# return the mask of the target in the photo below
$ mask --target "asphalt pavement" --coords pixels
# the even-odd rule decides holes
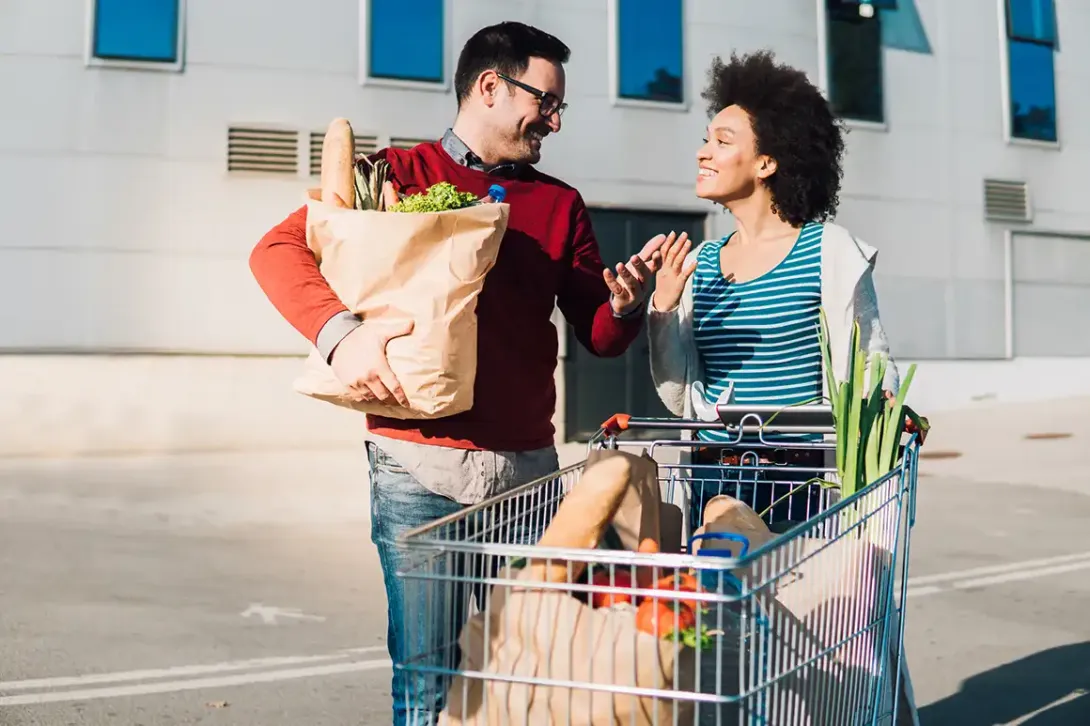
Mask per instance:
[[[345,451],[0,461],[0,726],[210,724],[240,726],[388,724],[390,668],[385,651],[385,602],[378,565],[370,540],[363,451]],[[996,406],[936,417],[921,471],[918,516],[912,542],[907,649],[923,726],[1019,724],[1067,726],[1090,723],[1090,480],[1079,463],[1090,435],[1079,419],[1086,401],[1019,407]],[[579,446],[562,452],[565,460],[579,458]]]

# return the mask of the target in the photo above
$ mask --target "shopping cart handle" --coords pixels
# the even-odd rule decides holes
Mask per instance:
[[[601,424],[601,429],[607,433],[614,435],[627,430],[631,419],[631,415],[620,413],[616,413]]]
[[[693,536],[689,541],[689,551],[692,552],[694,542],[701,539],[710,540],[726,540],[736,542],[741,544],[741,550],[736,556],[729,549],[713,550],[706,550],[703,546],[699,553],[716,556],[730,557],[728,556],[741,557],[745,556],[749,549],[750,543],[747,537],[738,534],[723,532],[713,532]]]

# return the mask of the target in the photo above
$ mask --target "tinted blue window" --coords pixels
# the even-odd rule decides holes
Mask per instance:
[[[830,104],[837,115],[842,118],[875,122],[884,122],[884,79],[881,23],[882,13],[881,9],[868,19],[860,15],[858,2],[845,2],[841,0],[827,0],[827,60]]]
[[[1018,138],[1057,142],[1055,85],[1053,48],[1047,45],[1016,40],[1009,40],[1009,52],[1012,135]]]
[[[1009,37],[1013,38],[1053,44],[1055,39],[1055,18],[1052,0],[1008,0]]]
[[[168,63],[177,61],[179,22],[179,11],[178,0],[97,0],[95,4],[93,47],[93,56],[106,59],[164,62]]]
[[[670,102],[681,102],[683,98],[683,0],[618,0],[618,42],[619,96],[623,98]]]
[[[387,0],[371,0],[369,22],[369,73],[370,77],[430,82],[443,82],[444,35],[443,0],[414,0],[410,3]]]

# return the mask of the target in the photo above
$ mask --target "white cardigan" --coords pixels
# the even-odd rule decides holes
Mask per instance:
[[[877,251],[837,224],[825,223],[823,227],[821,250],[821,297],[828,324],[831,359],[837,381],[846,379],[849,350],[853,321],[860,325],[860,347],[869,355],[874,352],[889,354],[889,345],[879,317],[873,274]],[[703,369],[694,338],[692,320],[693,299],[692,284],[694,275],[687,280],[680,303],[671,311],[657,311],[652,298],[648,303],[648,326],[652,378],[660,399],[675,416],[694,419],[692,388],[694,383],[703,380]],[[899,372],[891,357],[884,381],[885,388],[896,393],[899,388]],[[690,252],[686,262],[694,260],[706,241]],[[823,393],[828,396],[825,376],[822,375]]]

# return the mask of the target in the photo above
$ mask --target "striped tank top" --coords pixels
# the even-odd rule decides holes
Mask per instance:
[[[731,383],[734,387],[732,404],[787,405],[814,402],[822,396],[822,361],[818,330],[821,299],[821,260],[822,224],[804,224],[792,249],[778,265],[760,277],[744,282],[727,282],[721,271],[720,253],[730,237],[705,245],[699,254],[692,287],[694,303],[693,318],[695,340],[705,373],[704,385],[709,404],[713,404]],[[820,440],[821,435],[765,435],[766,441]],[[700,431],[701,440],[714,441],[732,438],[724,431]]]

